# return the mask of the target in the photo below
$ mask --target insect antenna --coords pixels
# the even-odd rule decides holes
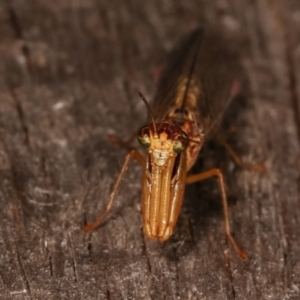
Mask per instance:
[[[141,97],[144,102],[146,106],[152,122],[154,130],[154,135],[157,137],[158,136],[157,131],[156,125],[153,113],[151,108],[149,104],[141,92],[138,92],[140,97]]]

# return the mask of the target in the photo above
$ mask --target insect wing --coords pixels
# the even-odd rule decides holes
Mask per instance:
[[[234,96],[238,79],[241,73],[241,67],[234,49],[230,48],[229,42],[209,30],[197,29],[182,42],[181,47],[177,48],[170,56],[170,62],[163,75],[156,95],[154,99],[153,108],[154,113],[158,120],[165,119],[172,109],[181,109],[186,110],[192,113],[196,122],[200,132],[206,135],[206,137],[213,135],[221,122],[223,114]]]

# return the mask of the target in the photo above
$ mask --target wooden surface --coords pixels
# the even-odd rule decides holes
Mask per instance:
[[[183,0],[179,1],[87,0],[0,0],[0,271],[0,299],[273,299],[300,299],[300,224],[299,171],[300,113],[299,104],[300,82],[300,2],[296,0],[231,0],[209,1]],[[242,170],[234,165],[222,147],[210,142],[203,151],[195,172],[214,166],[221,167],[225,172],[229,194],[233,232],[239,243],[251,255],[247,262],[241,261],[226,243],[223,233],[222,209],[216,182],[210,180],[189,186],[186,191],[185,201],[174,236],[164,244],[149,241],[143,236],[140,209],[141,168],[134,162],[130,166],[110,215],[102,226],[90,234],[84,234],[81,229],[85,222],[91,222],[104,207],[126,151],[109,142],[106,135],[113,134],[127,138],[145,122],[146,110],[136,91],[141,90],[149,100],[154,96],[157,70],[167,54],[182,37],[203,23],[226,30],[243,37],[243,62],[251,85],[230,120],[237,131],[230,134],[234,149],[248,162],[265,161],[267,172],[263,174]]]

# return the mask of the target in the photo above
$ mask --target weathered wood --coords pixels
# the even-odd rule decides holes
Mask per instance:
[[[0,209],[0,289],[1,299],[300,299],[300,242],[299,162],[300,24],[300,1],[239,1],[121,1],[2,0],[0,4]],[[237,130],[232,136],[234,148],[249,162],[265,161],[267,172],[263,174],[242,170],[232,164],[229,157],[221,147],[210,143],[203,152],[197,170],[219,165],[225,172],[231,201],[230,208],[234,235],[250,256],[249,262],[242,262],[225,242],[220,197],[214,180],[192,185],[186,191],[184,206],[174,236],[164,244],[149,241],[143,236],[139,209],[141,168],[132,162],[118,195],[112,213],[101,227],[87,235],[80,230],[85,221],[92,221],[104,207],[126,151],[107,141],[107,135],[111,133],[127,138],[144,123],[146,111],[135,90],[140,89],[150,100],[155,92],[155,75],[157,66],[178,41],[191,30],[204,23],[214,27],[219,26],[245,40],[241,48],[250,86],[233,110],[230,120]]]

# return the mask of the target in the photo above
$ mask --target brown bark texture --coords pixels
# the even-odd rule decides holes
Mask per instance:
[[[131,0],[1,0],[0,8],[0,299],[7,299],[204,299],[300,299],[300,208],[299,193],[300,91],[300,0],[222,0],[218,1],[192,0],[166,1],[156,0],[135,1]],[[264,161],[266,173],[243,170],[234,164],[225,149],[213,140],[206,144],[192,173],[218,166],[224,172],[228,192],[232,231],[239,244],[249,253],[249,261],[243,262],[235,253],[224,237],[223,214],[217,182],[211,179],[188,186],[180,216],[173,236],[165,243],[151,242],[143,235],[140,204],[142,169],[136,162],[130,163],[110,214],[102,225],[91,233],[84,234],[81,226],[94,220],[104,209],[127,150],[112,143],[107,136],[113,134],[125,140],[145,124],[147,111],[136,91],[141,91],[148,100],[154,98],[158,75],[168,54],[184,36],[199,26],[210,27],[236,37],[247,83],[226,114],[227,140],[244,161],[255,163]]]

